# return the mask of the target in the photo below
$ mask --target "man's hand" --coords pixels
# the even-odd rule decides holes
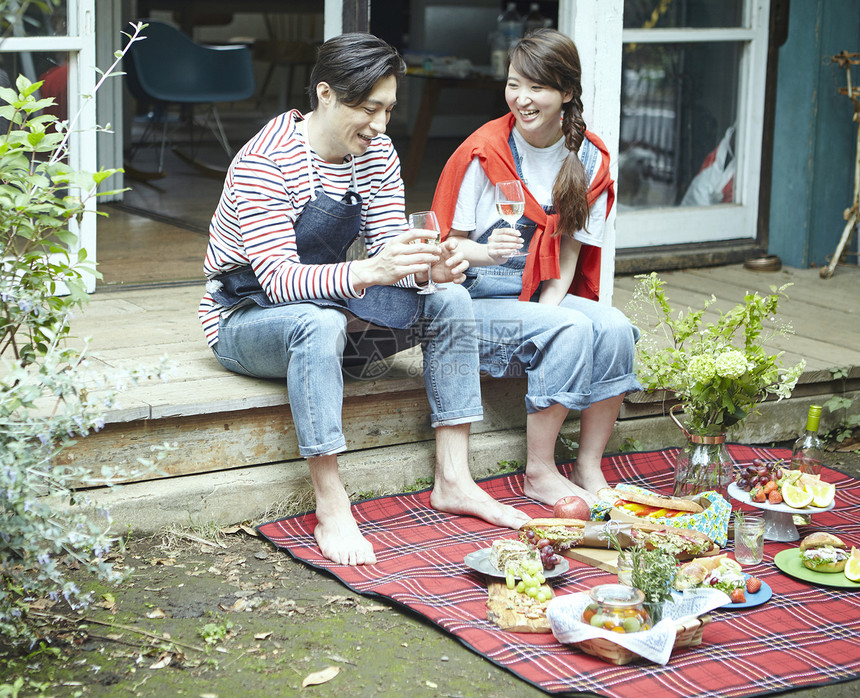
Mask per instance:
[[[353,287],[359,291],[373,285],[391,285],[411,274],[417,275],[419,279],[426,280],[428,265],[438,263],[441,257],[441,247],[423,242],[426,232],[418,230],[410,230],[391,239],[377,254],[370,258],[354,262],[351,268],[354,276]]]
[[[523,244],[523,240],[520,234],[514,228],[497,228],[490,234],[486,246],[487,255],[498,264],[503,264],[513,254],[519,251]]]

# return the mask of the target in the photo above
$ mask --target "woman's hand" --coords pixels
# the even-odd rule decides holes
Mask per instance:
[[[502,264],[507,260],[509,256],[520,250],[523,244],[523,240],[520,234],[513,228],[497,228],[490,235],[486,243],[487,253],[490,258],[497,264]]]
[[[359,291],[373,285],[392,285],[413,273],[421,280],[426,280],[428,265],[437,264],[442,256],[441,247],[423,242],[427,231],[410,230],[393,238],[373,257],[353,262],[351,267],[353,275],[352,286]]]
[[[441,257],[440,261],[432,265],[432,274],[434,282],[441,283],[462,283],[465,279],[465,271],[470,266],[459,247],[460,238],[450,237],[438,246]]]

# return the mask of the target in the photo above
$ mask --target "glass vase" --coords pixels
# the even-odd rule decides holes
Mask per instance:
[[[689,496],[708,491],[716,491],[728,500],[727,489],[733,478],[733,463],[725,446],[725,434],[714,436],[701,436],[690,434],[685,445],[678,454],[675,461],[674,480],[674,496]]]
[[[708,491],[715,491],[728,500],[728,485],[732,482],[734,465],[726,448],[726,434],[708,435],[693,434],[684,428],[671,411],[672,418],[685,435],[686,443],[676,456],[674,468],[674,496],[692,496]]]

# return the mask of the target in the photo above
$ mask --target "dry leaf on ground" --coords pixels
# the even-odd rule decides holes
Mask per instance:
[[[318,672],[314,672],[305,677],[302,683],[302,687],[306,687],[310,685],[317,685],[325,683],[337,676],[340,670],[339,667],[334,666],[330,666]]]

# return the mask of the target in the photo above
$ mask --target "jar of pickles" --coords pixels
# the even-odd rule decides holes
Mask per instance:
[[[594,587],[589,591],[591,601],[583,612],[582,621],[593,626],[620,633],[628,633],[651,629],[652,624],[650,616],[644,606],[645,597],[643,592],[636,588],[620,584],[607,584]]]

